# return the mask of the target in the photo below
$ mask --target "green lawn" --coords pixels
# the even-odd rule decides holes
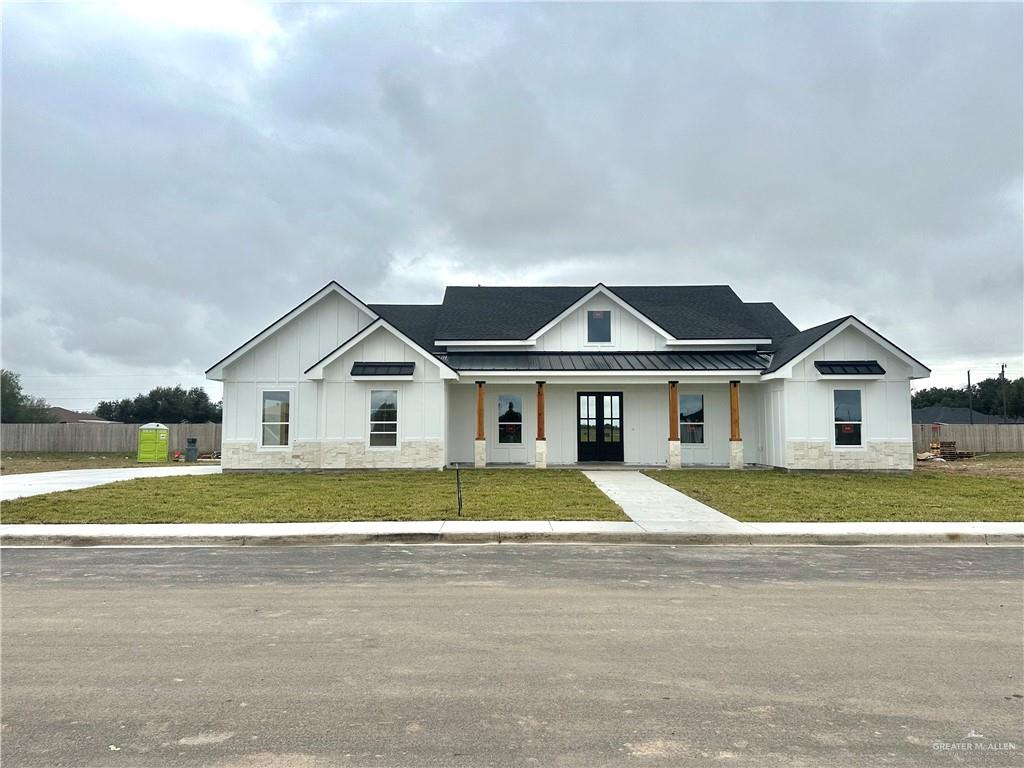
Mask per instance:
[[[791,474],[773,471],[647,470],[646,474],[699,500],[739,520],[756,522],[944,521],[1024,521],[1024,481],[1005,477],[915,471],[910,476],[861,473],[823,473]]]
[[[285,522],[458,519],[455,471],[369,471],[328,473],[233,474],[144,479],[5,502],[0,513],[2,523],[152,523],[249,522]],[[462,470],[464,508],[462,520],[627,520],[622,511],[577,470]]]
[[[97,453],[47,452],[8,452],[0,454],[0,473],[8,475],[63,470],[113,468],[167,465],[171,462],[155,463],[139,463],[134,452]]]

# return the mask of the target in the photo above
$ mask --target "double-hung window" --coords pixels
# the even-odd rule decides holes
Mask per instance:
[[[705,419],[704,412],[704,396],[700,394],[680,394],[679,399],[680,439],[682,444],[703,444]]]
[[[833,393],[834,405],[834,425],[835,447],[860,447],[862,443],[862,420],[861,391],[857,389],[835,389]]]
[[[587,312],[587,342],[592,344],[597,343],[611,343],[611,312],[608,310],[592,310]]]
[[[520,397],[515,395],[500,395],[498,399],[498,442],[504,444],[522,444],[522,401]]]
[[[262,396],[261,419],[261,446],[266,447],[285,447],[289,445],[289,413],[290,391],[285,390],[281,391],[263,391]]]
[[[398,405],[397,390],[393,389],[375,389],[370,391],[370,417],[369,444],[373,446],[397,446]]]

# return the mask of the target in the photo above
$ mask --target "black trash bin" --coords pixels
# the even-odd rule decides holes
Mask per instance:
[[[196,462],[198,459],[198,453],[197,438],[191,437],[186,438],[186,447],[185,458],[187,462]]]

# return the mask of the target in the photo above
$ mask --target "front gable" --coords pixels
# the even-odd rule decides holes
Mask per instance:
[[[305,378],[313,380],[353,380],[352,368],[355,363],[370,363],[379,366],[386,363],[414,363],[411,380],[435,380],[457,378],[457,374],[440,360],[382,318],[378,318],[320,358],[303,371]],[[410,377],[404,373],[396,376],[402,380]]]
[[[299,379],[303,370],[339,344],[375,320],[378,316],[358,299],[337,283],[333,281],[206,370],[207,378],[212,380]]]
[[[653,351],[665,349],[666,343],[672,339],[672,335],[643,315],[604,286],[599,285],[531,335],[530,341],[539,351]],[[590,312],[609,312],[611,337],[609,342],[591,341],[588,337],[588,316]]]
[[[883,377],[887,379],[910,379],[927,377],[931,372],[928,368],[855,317],[849,316],[829,331],[776,369],[762,377],[763,379],[784,378],[811,380],[829,378],[829,374],[822,372],[815,363],[850,361],[877,362],[884,371]],[[864,378],[874,378],[872,374]]]

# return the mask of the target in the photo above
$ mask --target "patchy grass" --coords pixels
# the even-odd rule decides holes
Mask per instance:
[[[932,472],[914,472],[911,476],[862,473],[808,473],[792,474],[772,471],[646,470],[646,474],[703,502],[739,520],[757,522],[946,521],[1024,521],[1024,482],[1006,477],[988,477]]]
[[[160,523],[289,522],[462,519],[479,520],[629,520],[620,509],[577,470],[502,470],[462,470],[464,508],[461,519],[457,514],[455,471],[368,471],[332,473],[231,474],[132,480],[98,487],[14,500],[3,504],[2,523]]]
[[[100,453],[42,452],[3,452],[0,458],[0,474],[6,475],[77,469],[93,469],[168,465],[172,462],[144,463],[138,462],[133,452]]]

